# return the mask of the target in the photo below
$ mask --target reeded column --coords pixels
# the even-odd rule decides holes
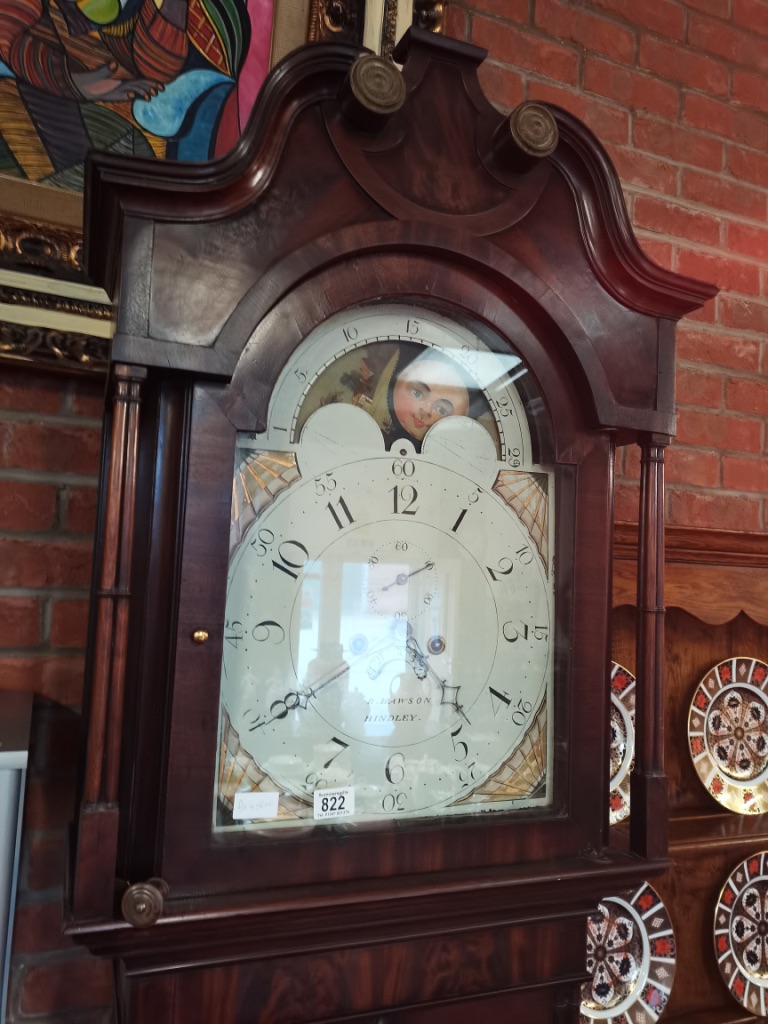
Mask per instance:
[[[130,600],[130,573],[133,544],[141,388],[147,372],[142,368],[116,364],[112,370],[112,412],[108,472],[103,513],[102,557],[95,600],[95,628],[89,692],[89,737],[77,839],[77,872],[73,886],[73,907],[81,915],[106,915],[112,912],[118,822],[117,791],[119,768]]]
[[[667,781],[664,768],[664,452],[670,438],[665,435],[646,434],[641,437],[641,476],[638,554],[636,664],[637,690],[635,764],[631,780],[630,842],[633,852],[650,859],[666,858],[668,851],[667,803]]]

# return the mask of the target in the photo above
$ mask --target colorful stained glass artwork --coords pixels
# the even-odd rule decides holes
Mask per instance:
[[[85,154],[91,149],[162,159],[205,160],[221,156],[233,147],[243,130],[268,69],[274,0],[83,0],[0,0],[0,174],[77,191],[83,188]]]
[[[676,946],[673,928],[667,911],[659,895],[648,882],[644,882],[628,902],[618,897],[605,898],[600,904],[597,911],[589,917],[587,929],[587,969],[591,978],[583,985],[580,1024],[592,1024],[595,1020],[608,1024],[654,1024],[666,1008],[671,992],[676,969]]]
[[[753,657],[731,657],[712,667],[697,686],[690,706],[688,724],[688,742],[690,754],[699,779],[716,801],[731,811],[743,814],[760,814],[768,810],[768,664]]]
[[[722,978],[734,999],[756,1017],[764,1018],[768,1013],[768,852],[759,852],[742,861],[730,874],[722,890],[715,910],[714,933],[715,953]]]

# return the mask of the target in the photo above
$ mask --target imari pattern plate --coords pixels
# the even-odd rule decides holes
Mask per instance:
[[[740,863],[729,876],[720,895],[715,912],[714,938],[716,955],[721,975],[733,997],[747,1010],[759,1017],[768,1016],[768,852],[760,852]]]
[[[759,814],[768,810],[768,665],[752,657],[733,657],[714,666],[698,684],[689,711],[688,736],[689,748],[695,769],[703,785],[720,804],[730,810],[743,814]]]
[[[587,931],[587,967],[592,979],[583,985],[580,1024],[601,1021],[611,1024],[652,1024],[657,1021],[667,1005],[675,973],[676,961],[675,939],[671,922],[660,896],[648,883],[644,883],[629,902],[617,897],[604,899],[595,914],[589,916]]]
[[[611,699],[610,722],[611,734],[610,757],[610,774],[609,817],[611,826],[626,819],[630,812],[630,774],[634,761],[635,738],[634,733],[636,689],[636,680],[634,675],[616,662],[612,662],[611,675]]]

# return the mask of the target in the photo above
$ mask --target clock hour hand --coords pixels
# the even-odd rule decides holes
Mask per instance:
[[[434,670],[412,634],[412,629],[409,623],[408,630],[408,638],[406,642],[406,648],[411,658],[414,670],[418,678],[423,678],[428,674],[439,687],[441,694],[439,703],[452,705],[455,709],[467,723],[471,724],[463,708],[458,701],[460,687],[449,685],[447,680],[441,678],[438,673]]]

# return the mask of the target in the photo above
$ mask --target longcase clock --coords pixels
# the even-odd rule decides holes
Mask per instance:
[[[216,165],[178,166],[100,156],[90,164],[87,206],[88,263],[94,277],[119,298],[104,453],[88,670],[87,742],[73,847],[69,932],[98,954],[114,957],[121,1021],[452,1023],[479,1011],[486,1020],[576,1021],[585,969],[585,918],[604,895],[631,889],[666,866],[666,802],[661,748],[663,532],[663,451],[674,430],[674,323],[710,296],[711,288],[652,265],[633,240],[614,170],[594,137],[566,111],[527,102],[505,119],[486,101],[475,78],[484,51],[412,29],[396,53],[403,67],[342,44],[297,50],[271,74],[241,145]],[[630,828],[617,839],[608,835],[609,661],[614,455],[628,442],[641,446],[637,749]]]

